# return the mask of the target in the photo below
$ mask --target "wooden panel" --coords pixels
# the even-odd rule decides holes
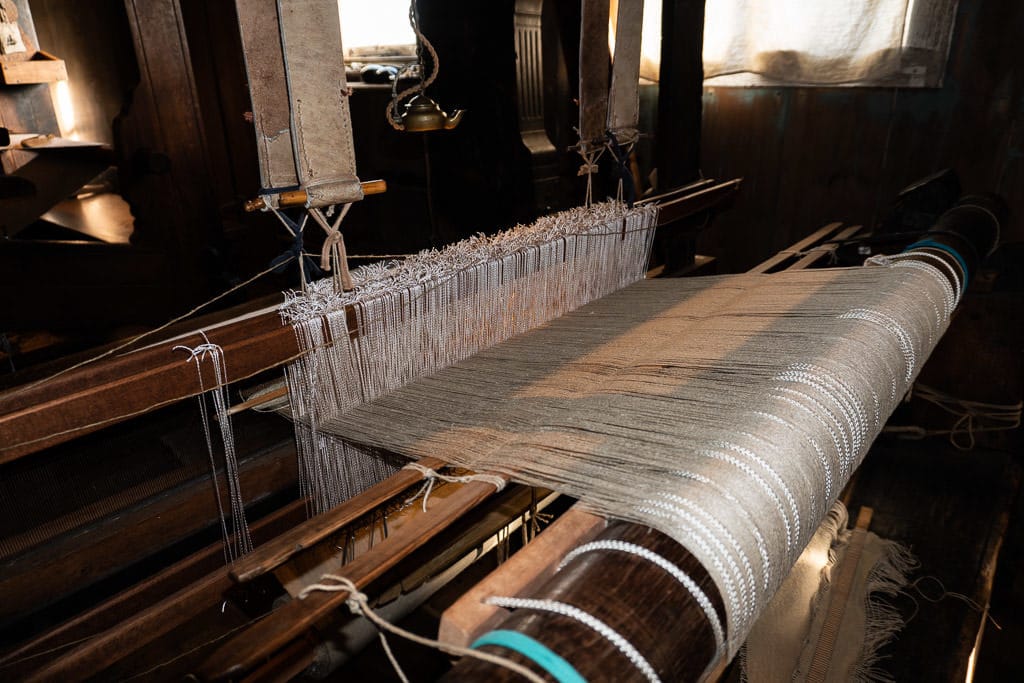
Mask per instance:
[[[698,251],[722,257],[726,272],[745,269],[786,245],[776,241],[777,215],[782,170],[780,166],[790,94],[783,90],[765,91],[710,88],[705,90],[701,155],[703,173],[713,177],[743,176],[745,191],[738,197],[733,209],[722,214],[698,240]],[[819,221],[815,228],[826,221]]]
[[[1014,0],[984,0],[960,4],[944,86],[934,89],[848,88],[705,88],[702,145],[703,172],[720,177],[743,175],[746,186],[730,212],[720,215],[700,245],[702,251],[720,256],[728,270],[742,270],[830,220],[864,224],[869,230],[903,187],[946,166],[957,170],[966,191],[1001,191],[1015,215],[1024,212],[1024,153],[1024,110],[1019,105],[1024,89],[1024,69],[1013,41],[1005,40],[1006,27],[1024,25],[1024,5]],[[1024,222],[1009,226],[1004,242],[1024,238]]]

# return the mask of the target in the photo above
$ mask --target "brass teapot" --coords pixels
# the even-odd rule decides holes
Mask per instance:
[[[434,100],[423,94],[419,94],[412,98],[405,106],[405,112],[401,118],[401,130],[408,132],[426,132],[440,130],[450,130],[455,128],[460,122],[465,112],[461,110],[454,110],[450,116],[444,112]]]

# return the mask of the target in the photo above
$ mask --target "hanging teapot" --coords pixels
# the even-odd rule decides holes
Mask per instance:
[[[451,115],[446,114],[434,100],[423,94],[418,94],[405,105],[405,113],[400,117],[401,130],[408,132],[423,132],[454,129],[460,122],[464,114],[464,110],[454,110]]]

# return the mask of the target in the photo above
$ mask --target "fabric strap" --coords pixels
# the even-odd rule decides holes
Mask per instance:
[[[601,141],[595,146],[603,146],[607,122],[609,81],[608,76],[608,32],[609,0],[583,0],[581,10],[580,56],[580,77],[579,88],[580,110],[579,133],[583,151],[592,151],[587,147],[596,141]]]
[[[471,649],[478,649],[486,645],[499,646],[518,653],[534,662],[559,683],[586,683],[586,681],[569,662],[536,640],[524,634],[509,630],[496,630],[487,633],[480,637],[471,645]]]
[[[617,0],[617,9],[613,65],[608,105],[607,128],[615,134],[620,144],[624,144],[634,141],[639,120],[639,80],[643,11],[643,0]]]
[[[278,193],[298,187],[305,190],[309,208],[359,201],[363,195],[356,172],[337,0],[236,0],[243,48],[250,85],[264,198],[274,207]]]

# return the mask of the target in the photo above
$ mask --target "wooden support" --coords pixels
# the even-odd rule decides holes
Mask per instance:
[[[530,595],[555,573],[558,562],[575,547],[591,539],[609,524],[605,518],[584,511],[577,505],[564,514],[530,543],[466,593],[443,613],[439,630],[439,640],[446,643],[467,647],[483,633],[494,628],[510,614],[506,609],[484,603],[485,598],[494,595]]]
[[[0,619],[11,620],[29,613],[111,574],[119,568],[143,558],[160,548],[216,523],[218,518],[218,510],[209,479],[202,478],[155,497],[129,511],[67,535],[0,564]],[[241,463],[240,478],[243,492],[270,492],[295,486],[297,474],[294,446],[289,444]],[[222,496],[227,497],[227,484],[221,477]]]
[[[798,255],[809,247],[819,244],[828,238],[841,228],[842,223],[834,222],[826,225],[791,246],[787,249],[779,252],[774,256],[755,266],[746,272],[753,273],[767,273]]]
[[[213,653],[200,669],[200,677],[205,680],[221,680],[237,678],[263,662],[267,655],[287,646],[323,619],[344,605],[348,595],[344,592],[313,592],[304,599],[290,601],[226,642]],[[459,518],[495,492],[493,484],[475,481],[461,486],[457,492],[430,508],[429,514],[421,515],[344,567],[344,574],[361,589],[365,587]]]
[[[222,542],[217,542],[187,557],[123,592],[51,630],[23,644],[0,659],[0,672],[13,679],[20,678],[37,666],[69,657],[77,661],[73,664],[76,668],[81,661],[96,655],[85,655],[86,650],[96,650],[99,637],[109,630],[123,629],[134,625],[130,617],[160,602],[170,595],[178,595],[192,584],[210,573],[225,572]],[[305,518],[306,501],[300,499],[255,522],[251,527],[254,542],[261,543],[299,522]],[[87,641],[75,648],[71,649],[77,641]],[[136,641],[149,640],[147,636]],[[59,655],[54,652],[61,650],[64,654]]]
[[[407,488],[422,480],[422,472],[410,469],[402,469],[394,475],[359,494],[326,513],[314,517],[274,539],[260,548],[236,561],[231,570],[232,577],[238,582],[246,582],[276,569],[296,555],[310,548],[320,541],[343,528],[365,514],[388,502]],[[425,458],[418,461],[421,465],[436,470],[445,466],[443,462],[433,458]]]
[[[58,637],[66,642],[72,633],[87,633],[90,637],[81,644],[29,675],[27,681],[83,680],[101,672],[216,604],[232,585],[228,567],[222,565],[170,594],[167,589],[194,572],[196,567],[222,562],[222,546],[218,543],[171,567],[108,603],[71,622],[42,642],[36,641],[22,648],[38,652],[43,645]],[[257,542],[269,536],[304,513],[305,501],[299,501],[252,525],[252,531]],[[92,628],[109,623],[110,613],[123,614],[127,604],[133,604],[141,598],[157,595],[165,596],[126,619],[122,618],[106,630],[97,632]]]
[[[862,226],[857,225],[847,227],[841,230],[829,241],[814,248],[809,250],[805,255],[801,256],[797,262],[790,267],[792,269],[803,269],[818,263],[834,254],[838,247],[840,242],[849,238],[861,231]]]
[[[200,384],[196,363],[188,360],[190,355],[174,348],[179,345],[194,348],[208,340],[222,348],[227,359],[225,372],[229,383],[241,380],[297,357],[300,353],[293,329],[282,325],[277,313],[272,311],[206,330],[206,339],[198,332],[121,355],[115,355],[70,371],[46,381],[10,390],[0,395],[0,464],[5,463],[200,393]],[[202,386],[207,390],[217,386],[211,363],[200,363],[203,376]]]

